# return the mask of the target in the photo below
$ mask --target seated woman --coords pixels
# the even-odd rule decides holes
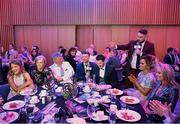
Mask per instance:
[[[44,56],[40,55],[41,56],[37,56],[35,59],[35,66],[36,66],[34,70],[31,72],[31,76],[34,82],[37,86],[41,86],[46,83],[47,83],[48,80],[52,78],[50,71],[46,68],[46,58]]]
[[[148,116],[149,121],[152,122],[159,122],[159,123],[163,122],[163,118],[161,117],[157,114],[153,113],[153,112],[150,108],[149,101],[156,100],[160,101],[163,104],[172,104],[171,109],[172,113],[173,112],[178,99],[179,94],[177,88],[179,89],[179,85],[174,81],[174,72],[171,66],[167,64],[165,64],[159,63],[157,66],[157,75],[158,81],[157,85],[148,96],[147,100],[146,100],[144,105],[143,106],[144,109]]]
[[[129,80],[134,84],[135,88],[130,88],[125,90],[125,92],[129,95],[138,97],[140,100],[141,101],[145,101],[148,94],[150,92],[155,81],[155,77],[154,76],[152,72],[151,74],[151,70],[153,66],[152,58],[151,55],[145,55],[147,56],[142,56],[140,61],[140,65],[139,69],[142,71],[138,74],[138,78],[137,78],[133,75],[128,76]]]
[[[10,71],[8,73],[8,77],[7,75],[8,82],[10,86],[10,91],[8,95],[8,99],[9,99],[16,95],[20,92],[26,88],[31,88],[33,89],[34,87],[33,82],[29,74],[25,71],[21,62],[22,61],[15,59],[17,60],[13,60],[10,64]]]
[[[69,49],[68,54],[65,58],[65,61],[69,62],[72,67],[73,67],[75,73],[76,71],[76,62],[75,57],[77,52],[76,48],[73,47]]]

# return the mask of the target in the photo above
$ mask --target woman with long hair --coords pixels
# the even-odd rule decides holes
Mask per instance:
[[[68,54],[65,58],[65,61],[68,61],[73,68],[75,72],[76,70],[76,62],[75,58],[77,51],[77,49],[73,47],[69,49]]]
[[[24,69],[21,61],[16,59],[17,60],[12,60],[10,64],[10,71],[8,73],[8,77],[7,75],[8,82],[10,86],[10,92],[8,96],[8,100],[9,99],[14,96],[16,95],[26,88],[31,88],[33,89],[34,87],[33,82],[29,74],[30,73],[27,73]]]
[[[142,56],[140,60],[140,63],[139,68],[141,71],[138,75],[137,79],[134,75],[130,74],[132,75],[129,76],[128,77],[131,82],[136,87],[134,88],[130,88],[124,91],[129,95],[132,95],[138,97],[141,101],[145,101],[147,96],[153,87],[155,83],[155,79],[156,80],[152,72],[151,73],[151,68],[152,70],[154,66],[153,65],[153,60],[151,55],[145,55],[147,56]]]
[[[180,87],[175,81],[174,71],[172,67],[171,66],[167,64],[159,63],[157,66],[156,72],[157,74],[157,85],[152,91],[149,95],[143,107],[148,116],[148,119],[152,122],[159,122],[159,123],[163,122],[163,117],[161,117],[157,114],[152,111],[149,106],[149,101],[151,101],[155,100],[159,101],[163,104],[171,104],[171,111],[173,112],[177,102],[179,95],[179,91]]]

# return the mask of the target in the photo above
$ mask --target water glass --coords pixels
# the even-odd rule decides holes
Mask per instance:
[[[111,124],[115,124],[116,122],[116,115],[115,111],[110,111],[109,114],[109,123]]]
[[[127,107],[125,103],[123,102],[121,102],[121,109],[123,110],[127,109]]]
[[[29,97],[31,96],[25,95],[24,98],[25,104],[28,104],[31,98]]]
[[[95,107],[91,105],[88,105],[87,110],[87,114],[90,119],[93,117],[93,113],[95,112]]]
[[[116,104],[116,95],[111,95],[111,104]]]

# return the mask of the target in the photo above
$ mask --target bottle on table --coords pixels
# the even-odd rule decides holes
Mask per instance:
[[[109,114],[109,123],[111,124],[115,124],[116,122],[116,115],[115,111],[111,111],[110,109]]]

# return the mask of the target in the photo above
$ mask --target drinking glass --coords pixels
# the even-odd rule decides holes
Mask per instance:
[[[87,114],[90,119],[93,118],[93,114],[95,111],[95,107],[91,105],[88,105],[87,110]]]

